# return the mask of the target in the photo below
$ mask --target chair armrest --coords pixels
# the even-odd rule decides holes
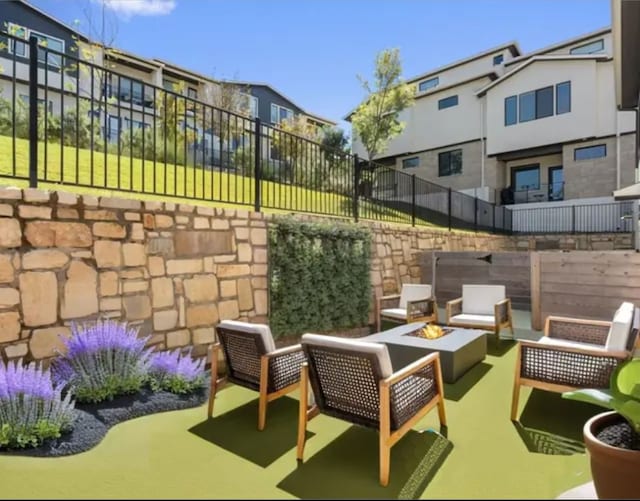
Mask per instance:
[[[550,316],[546,318],[544,335],[553,338],[593,344],[605,346],[611,324],[611,322],[594,320],[571,318],[556,316]]]
[[[300,381],[301,365],[306,361],[306,357],[299,344],[293,346],[282,348],[261,356],[268,364],[268,389],[269,393],[277,391]]]
[[[400,298],[400,294],[393,294],[395,295],[390,295],[379,297],[377,299],[377,311],[380,312],[384,309],[398,307]]]
[[[395,372],[388,377],[382,380],[380,384],[389,386],[412,375],[414,375],[422,369],[431,364],[434,364],[439,358],[439,352],[435,352],[421,358],[399,370]]]
[[[419,320],[420,318],[433,316],[437,310],[436,301],[434,297],[419,299],[407,302],[407,306],[406,310],[407,314],[407,322],[410,323],[414,319]]]
[[[510,315],[511,311],[511,302],[510,298],[506,298],[495,304],[494,311],[495,317],[497,323],[501,324],[509,320]]]
[[[590,348],[564,347],[546,345],[533,341],[520,341],[518,346],[520,363],[518,370],[521,378],[533,380],[569,388],[609,388],[611,374],[618,365],[630,357],[629,352],[595,350]]]
[[[462,298],[456,298],[458,299],[451,300],[446,303],[446,307],[447,323],[449,323],[451,317],[462,313]]]

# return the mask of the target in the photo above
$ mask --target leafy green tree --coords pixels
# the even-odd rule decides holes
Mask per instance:
[[[399,113],[412,105],[414,93],[413,88],[404,82],[400,75],[402,70],[399,49],[386,49],[376,55],[374,77],[372,84],[361,76],[357,76],[368,95],[352,115],[352,125],[358,139],[362,144],[367,153],[367,160],[372,161],[374,157],[385,150],[390,140],[400,134],[404,127],[404,123],[399,120]]]

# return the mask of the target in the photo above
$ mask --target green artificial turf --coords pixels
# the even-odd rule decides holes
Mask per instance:
[[[490,337],[488,357],[454,385],[447,385],[448,440],[424,429],[438,428],[436,411],[429,414],[391,450],[391,483],[386,489],[378,485],[377,433],[321,415],[310,422],[304,464],[297,465],[295,455],[297,399],[284,397],[269,404],[266,431],[257,432],[257,393],[233,385],[219,392],[213,420],[206,421],[206,406],[140,418],[112,427],[104,441],[90,451],[75,456],[42,459],[0,456],[0,497],[5,498],[453,498],[552,499],[567,490],[592,480],[581,436],[583,422],[601,409],[562,399],[556,393],[522,391],[520,424],[516,426],[509,420],[510,402],[516,349],[514,343],[505,340],[497,347]],[[528,315],[517,312],[518,336],[528,337]]]

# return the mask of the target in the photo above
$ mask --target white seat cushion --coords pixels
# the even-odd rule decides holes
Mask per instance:
[[[388,350],[386,345],[381,343],[375,343],[355,340],[326,335],[308,334],[304,334],[301,339],[301,344],[305,344],[339,349],[356,354],[375,354],[378,360],[381,372],[381,376],[385,378],[389,377],[393,372]]]
[[[462,314],[455,315],[450,318],[450,324],[480,325],[487,326],[493,328],[495,327],[495,316],[491,315],[469,314],[464,313]]]
[[[399,304],[399,308],[406,309],[408,301],[413,301],[426,299],[431,298],[432,294],[432,289],[431,285],[425,284],[403,284],[402,287]]]
[[[554,338],[551,338],[547,336],[543,336],[537,341],[541,344],[557,347],[575,348],[584,349],[588,349],[605,352],[608,351],[602,346],[590,343],[585,343]]]
[[[392,318],[400,320],[407,320],[407,310],[403,308],[390,308],[381,310],[381,315],[383,316]]]
[[[462,312],[466,314],[494,315],[494,311],[495,304],[506,298],[506,288],[502,285],[469,285],[467,284],[462,286]]]
[[[257,333],[261,335],[265,348],[267,354],[276,350],[275,343],[272,334],[268,325],[264,324],[251,323],[232,320],[223,320],[217,325],[220,327],[243,332],[253,333]]]
[[[622,351],[626,350],[626,346],[628,341],[628,337],[631,332],[634,309],[634,305],[629,302],[623,302],[614,315],[605,346],[606,350],[618,351]]]

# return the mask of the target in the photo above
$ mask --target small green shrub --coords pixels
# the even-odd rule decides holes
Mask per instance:
[[[269,246],[270,326],[275,337],[309,332],[324,332],[367,325],[371,302],[370,268],[371,250],[371,235],[369,229],[353,224],[319,223],[302,222],[288,217],[278,219],[269,229]]]

